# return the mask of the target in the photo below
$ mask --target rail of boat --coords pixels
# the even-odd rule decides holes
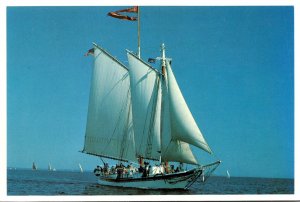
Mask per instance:
[[[104,167],[97,166],[94,171],[95,175],[101,178],[114,179],[122,179],[135,178],[156,177],[156,178],[160,176],[172,176],[172,174],[184,174],[188,171],[183,170],[182,166],[177,167],[176,171],[172,165],[171,167],[166,169],[166,167],[162,165],[150,167],[152,166],[147,165],[147,163],[145,167],[140,166],[140,168],[133,167],[131,164],[126,167],[122,165],[117,165],[116,167],[112,166],[113,167],[109,168],[108,164],[104,164]]]

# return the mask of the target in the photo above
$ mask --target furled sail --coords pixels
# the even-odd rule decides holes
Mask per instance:
[[[170,118],[172,137],[173,139],[182,141],[193,145],[204,150],[209,153],[213,153],[206,142],[191,113],[188,107],[180,90],[172,70],[169,62],[166,62],[166,69],[168,77],[168,90],[170,109]]]
[[[137,161],[135,154],[134,132],[132,120],[131,101],[130,83],[129,74],[127,68],[101,48],[95,44],[94,51],[95,61],[94,66],[90,94],[85,141],[83,152],[94,155],[106,157],[114,159],[123,160]]]
[[[132,104],[133,104],[132,109],[134,125],[135,137],[136,155],[144,158],[153,159],[159,160],[160,156],[160,120],[161,116],[160,112],[161,102],[161,95],[160,80],[158,71],[153,68],[131,53],[129,52],[127,53],[129,64],[129,69],[131,86]]]
[[[161,156],[162,161],[173,161],[192,164],[198,164],[198,163],[192,152],[188,143],[177,140],[172,137],[171,118],[169,98],[168,85],[168,75],[166,74],[162,80],[162,119],[162,130],[161,145],[162,149]]]

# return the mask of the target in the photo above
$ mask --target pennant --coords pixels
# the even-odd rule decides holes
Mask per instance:
[[[87,53],[84,54],[84,56],[94,55],[94,48],[92,48],[88,50]]]
[[[120,19],[132,21],[136,21],[137,19],[137,17],[133,17],[129,16],[121,15],[115,12],[112,12],[108,13],[109,16]]]
[[[138,6],[135,6],[135,7],[124,9],[113,12],[109,12],[107,15],[112,17],[124,20],[135,21],[137,21],[137,17],[133,16],[123,15],[119,13],[138,13]]]
[[[152,58],[148,58],[148,62],[151,63],[155,63],[156,61],[156,59]]]
[[[138,6],[133,6],[135,7],[130,8],[117,11],[115,11],[119,13],[120,12],[129,12],[138,13]]]

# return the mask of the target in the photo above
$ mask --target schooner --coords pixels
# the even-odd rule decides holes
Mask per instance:
[[[94,65],[92,75],[86,129],[83,152],[92,155],[117,160],[117,165],[109,167],[108,163],[104,163],[103,167],[97,166],[94,172],[98,179],[98,183],[102,185],[154,189],[188,189],[201,175],[204,180],[220,165],[220,160],[207,165],[200,165],[196,159],[191,149],[192,145],[210,154],[212,151],[202,134],[187,105],[171,68],[171,59],[166,57],[165,45],[161,44],[161,56],[154,59],[160,61],[161,70],[156,69],[140,58],[140,47],[137,54],[127,50],[128,66],[126,66],[97,44],[93,43],[94,47],[87,53],[94,56]],[[183,164],[196,165],[191,169],[184,169]],[[180,163],[176,170],[169,162],[176,162]],[[129,9],[120,10],[130,12]]]

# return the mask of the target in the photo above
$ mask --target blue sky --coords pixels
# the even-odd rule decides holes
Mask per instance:
[[[162,42],[166,44],[167,56],[173,58],[172,65],[177,81],[198,125],[215,154],[212,158],[201,152],[197,152],[197,157],[202,163],[221,159],[222,163],[215,173],[225,175],[227,168],[233,176],[286,177],[292,178],[294,173],[294,19],[293,7],[282,7],[141,7],[141,54],[143,58],[160,56],[159,47]],[[78,169],[78,162],[85,168],[90,169],[101,162],[97,157],[90,156],[77,152],[83,148],[91,74],[93,63],[92,57],[84,57],[85,52],[92,47],[92,42],[99,44],[127,65],[125,49],[136,51],[137,41],[137,23],[110,18],[105,14],[125,7],[7,7],[7,167],[30,167],[34,160],[40,168],[46,168],[49,161],[57,169]]]

